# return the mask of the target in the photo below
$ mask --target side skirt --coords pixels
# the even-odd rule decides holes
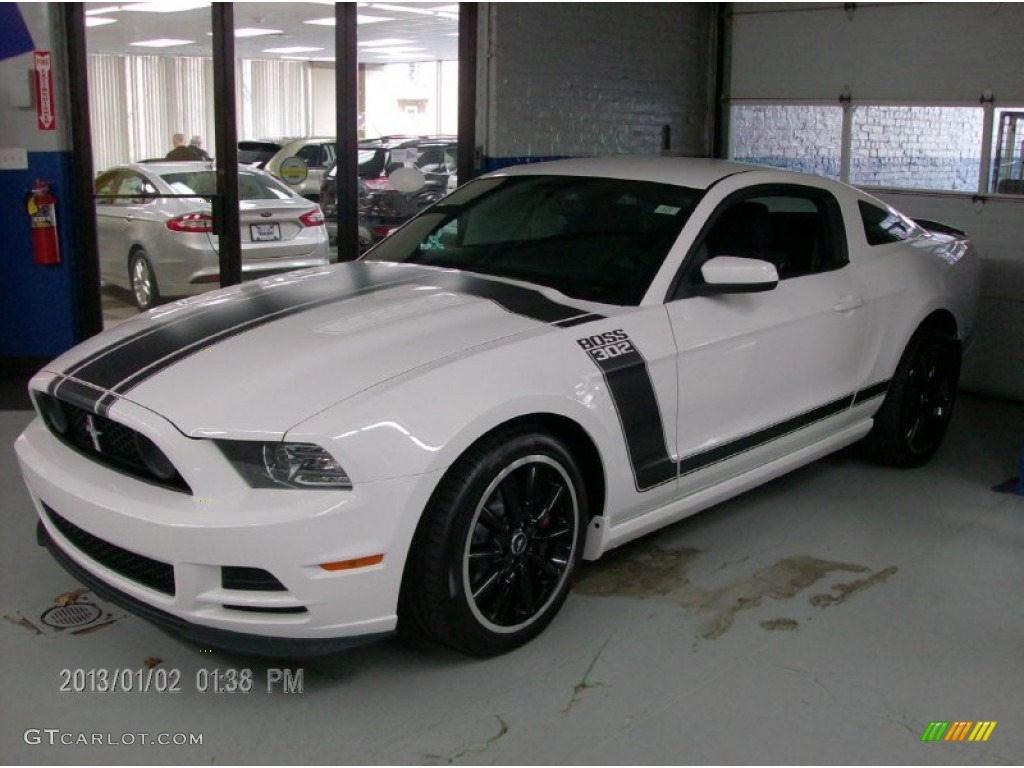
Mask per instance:
[[[872,418],[868,417],[826,438],[773,461],[683,497],[643,515],[627,520],[610,528],[605,517],[594,518],[588,530],[584,559],[595,560],[608,551],[651,532],[690,516],[856,442],[867,435],[873,424]]]

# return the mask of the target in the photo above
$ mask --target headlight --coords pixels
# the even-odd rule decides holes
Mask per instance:
[[[351,481],[339,463],[322,447],[309,443],[268,442],[216,440],[218,447],[249,485],[256,488],[352,488]]]

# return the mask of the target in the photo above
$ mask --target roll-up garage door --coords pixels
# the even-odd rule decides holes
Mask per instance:
[[[733,10],[730,98],[734,100],[789,100],[834,101],[847,90],[858,102],[977,103],[984,91],[991,91],[1001,103],[1024,101],[1024,5],[1011,3],[832,4],[735,3]]]

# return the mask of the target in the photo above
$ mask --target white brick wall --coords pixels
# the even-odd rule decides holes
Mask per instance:
[[[710,150],[709,134],[712,13],[710,5],[666,3],[490,3],[482,8],[481,97],[479,136],[483,138],[483,153],[488,160],[625,153],[659,154],[663,124],[671,127],[672,154],[707,155]]]

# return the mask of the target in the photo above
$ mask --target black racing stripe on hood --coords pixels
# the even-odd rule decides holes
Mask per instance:
[[[71,404],[92,412],[97,411],[97,402],[105,395],[104,391],[75,379],[65,378],[52,379],[48,388],[49,394],[56,396],[59,388],[60,398]]]
[[[99,389],[122,394],[163,369],[209,345],[275,320],[331,303],[405,282],[412,277],[397,270],[352,264],[349,271],[353,279],[350,286],[340,288],[336,281],[316,279],[313,273],[297,283],[246,284],[240,293],[223,304],[204,304],[180,315],[172,314],[156,326],[139,332],[93,354],[73,366],[66,375]],[[116,398],[101,393],[95,397],[92,410],[104,414]],[[54,394],[63,398],[67,384],[61,382],[54,389]]]
[[[547,324],[567,327],[604,317],[550,300],[537,290],[459,272],[409,265],[401,266],[354,262],[344,266],[352,279],[350,285],[340,288],[336,281],[311,275],[297,283],[249,284],[223,304],[203,304],[181,315],[170,315],[162,322],[94,353],[73,366],[53,388],[53,394],[65,398],[75,397],[77,404],[104,415],[116,399],[166,368],[215,344],[271,322],[361,295],[401,285],[431,286],[492,301],[507,311]]]
[[[537,290],[461,272],[432,269],[424,269],[421,277],[414,279],[415,284],[438,286],[454,293],[466,294],[493,301],[509,312],[547,324],[568,327],[577,319],[584,318],[581,322],[602,319],[602,315],[586,312],[577,308],[551,300]]]

